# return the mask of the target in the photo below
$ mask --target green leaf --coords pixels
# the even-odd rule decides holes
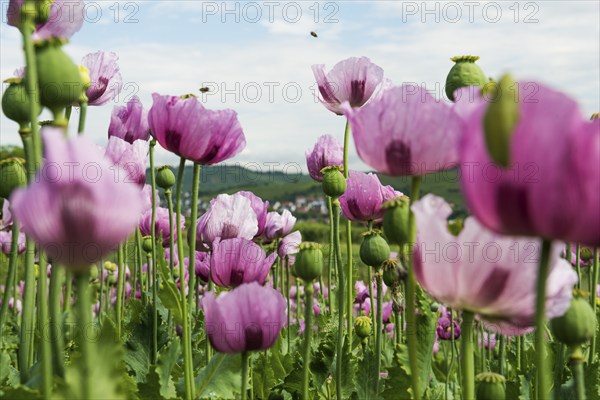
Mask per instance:
[[[144,383],[139,384],[140,398],[152,398],[160,396],[165,399],[171,399],[177,397],[175,386],[171,374],[180,353],[180,344],[178,340],[171,340],[161,351],[158,356],[157,364],[150,367]]]
[[[594,364],[589,365],[584,368],[585,384],[585,388],[588,400],[600,400],[600,361],[596,361]]]
[[[343,355],[342,360],[342,398],[350,398],[355,389],[356,360],[352,354],[352,350],[350,345],[350,341],[346,336],[342,350]]]
[[[229,354],[217,353],[211,359],[207,366],[202,369],[195,380],[195,390],[197,398],[208,398],[235,399],[236,394],[241,394],[241,354]]]
[[[388,378],[383,380],[385,389],[382,394],[382,397],[386,400],[409,399],[413,397],[411,394],[412,390],[411,388],[410,371],[408,357],[408,349],[406,345],[402,344],[397,346],[396,358],[396,362],[394,366],[388,370]]]
[[[11,388],[2,388],[2,392],[3,391],[0,395],[0,400],[35,400],[42,399],[41,393],[26,386],[18,386]]]
[[[303,372],[301,358],[302,360],[300,353],[296,352],[293,357],[294,359],[293,368],[286,378],[285,377],[283,388],[293,396],[299,396],[302,392],[302,388]]]
[[[368,347],[358,369],[356,378],[356,398],[360,400],[366,399],[373,400],[381,399],[377,394],[376,386],[377,384],[377,367],[376,358],[371,349]],[[383,380],[381,385],[383,388]]]
[[[292,370],[294,362],[293,358],[290,353],[283,354],[281,349],[283,340],[281,336],[280,337],[275,344],[269,351],[269,362],[274,373],[274,376],[278,383],[283,382],[288,375]]]
[[[132,372],[135,382],[144,382],[149,371],[149,362],[151,351],[151,337],[150,333],[152,329],[152,310],[151,305],[142,306],[141,302],[136,300],[131,302],[130,308],[132,309],[130,320],[126,327],[127,337],[125,348],[125,353],[123,358],[130,372]]]
[[[252,380],[255,398],[265,400],[267,400],[272,389],[277,383],[273,369],[268,361],[268,358],[265,352],[260,352],[255,358],[253,365],[253,375]]]
[[[435,334],[437,322],[437,315],[431,312],[429,302],[425,297],[424,293],[420,287],[417,291],[417,299],[419,306],[419,314],[416,315],[416,333],[418,338],[417,345],[417,359],[419,372],[420,386],[421,393],[417,397],[422,398],[424,390],[428,387],[431,372],[431,366],[433,354],[433,346],[435,339]]]
[[[157,246],[157,255],[158,271],[160,275],[161,283],[161,287],[158,294],[163,305],[170,310],[176,323],[182,325],[183,323],[183,311],[180,299],[180,293],[174,281],[172,280],[162,246]]]

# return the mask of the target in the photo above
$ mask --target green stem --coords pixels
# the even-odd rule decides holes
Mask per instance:
[[[352,245],[351,222],[348,218],[346,222],[346,239],[347,261],[347,296],[348,296],[346,305],[348,339],[352,344],[352,331],[353,327],[352,320],[353,294],[353,262]],[[349,149],[350,125],[348,121],[346,123],[344,135],[344,154],[343,158],[344,176],[347,180],[349,176],[349,170],[348,155]]]
[[[170,239],[169,244],[170,256],[169,265],[171,273],[171,278],[173,278],[173,274],[175,266],[174,265],[175,254],[174,243],[175,245],[174,236],[174,215],[173,208],[172,193],[171,189],[165,189],[165,197],[167,202],[167,206],[169,215],[169,225]]]
[[[286,278],[286,288],[287,310],[287,325],[288,329],[287,334],[287,349],[289,353],[291,346],[291,328],[290,330],[291,325],[290,294],[290,277],[289,262],[289,258],[286,254],[285,260]]]
[[[122,245],[119,245],[117,253],[118,272],[117,283],[116,316],[117,325],[116,327],[117,333],[117,337],[121,340],[122,327],[122,323],[123,291],[124,279],[125,271],[124,273],[123,250]]]
[[[42,381],[42,395],[46,398],[50,398],[52,391],[53,376],[52,365],[52,358],[49,338],[46,335],[49,328],[48,320],[47,275],[47,264],[45,252],[40,252],[39,257],[38,301],[39,315],[39,321],[38,325],[40,330],[40,357]],[[61,356],[62,354],[57,355]]]
[[[37,66],[35,59],[35,52],[33,42],[31,36],[35,29],[34,23],[30,18],[32,17],[27,17],[22,20],[21,32],[23,37],[23,41],[25,53],[26,65],[26,77],[25,82],[27,91],[30,99],[40,99],[39,92]],[[31,132],[33,149],[32,158],[27,157],[32,166],[34,172],[37,168],[42,159],[41,140],[39,133],[38,117],[39,111],[39,104],[35,101],[30,101],[29,116],[29,120],[31,128]]]
[[[327,196],[328,209],[329,213],[329,252],[328,256],[329,261],[328,266],[328,280],[327,284],[328,290],[328,299],[329,311],[331,314],[333,313],[332,302],[331,281],[332,283],[332,273],[336,265],[336,261],[334,249],[334,238],[333,219],[332,198],[329,196]]]
[[[73,278],[73,274],[70,270],[66,270],[66,276],[65,281],[66,285],[64,299],[64,312],[66,312],[70,311],[71,307],[72,289]]]
[[[580,289],[581,289],[581,277],[580,258],[580,245],[578,242],[576,245],[576,262],[575,260],[576,269],[578,277],[577,288]]]
[[[85,129],[85,124],[87,112],[88,105],[87,101],[85,102],[81,102],[80,105],[80,109],[78,127],[78,135],[82,135]]]
[[[564,368],[565,349],[565,345],[559,342],[557,353],[557,359],[555,363],[554,372],[554,388],[560,388],[562,385],[562,376]],[[560,400],[560,390],[554,389],[554,397],[556,400]]]
[[[50,318],[51,322],[50,326],[51,330],[51,340],[53,348],[54,357],[53,358],[54,372],[60,377],[64,377],[64,359],[63,355],[64,351],[64,341],[62,325],[62,309],[60,303],[62,291],[62,286],[64,279],[64,270],[62,266],[54,264],[52,266],[52,270],[50,280],[49,303]]]
[[[242,370],[241,374],[242,384],[242,400],[246,400],[247,398],[248,384],[248,371],[249,357],[249,353],[245,351],[241,353],[242,363]]]
[[[382,340],[382,336],[383,324],[382,319],[383,291],[382,272],[379,267],[375,272],[375,276],[377,284],[377,311],[376,334],[376,342],[375,347],[376,359],[376,363],[377,367],[375,381],[376,383],[375,388],[375,392],[379,394],[379,387],[381,366]]]
[[[141,275],[142,277],[143,260],[142,237],[139,228],[136,231],[135,242],[136,240],[136,270],[134,274],[133,280],[132,280],[134,288],[134,296],[138,286],[138,280],[139,284],[141,294],[142,294]]]
[[[81,379],[80,384],[82,388],[82,398],[91,398],[91,388],[93,383],[91,381],[92,349],[91,342],[86,336],[86,332],[91,323],[91,311],[89,287],[89,270],[76,275],[76,285],[78,298],[77,305],[79,327],[81,327],[81,333],[78,341],[79,349],[81,353],[80,374]]]
[[[549,267],[549,260],[551,248],[551,240],[544,239],[542,243],[536,288],[536,304],[535,327],[535,355],[537,374],[537,398],[549,398],[549,389],[548,366],[545,360],[547,352],[544,334],[545,309],[546,289],[546,283]]]
[[[462,375],[462,394],[464,399],[475,399],[475,395],[474,378],[475,376],[473,350],[473,326],[474,314],[463,310],[463,321],[461,327],[462,334],[461,341],[461,353]]]
[[[3,338],[3,329],[5,320],[7,313],[11,290],[10,289],[14,280],[16,275],[16,271],[18,255],[19,223],[13,219],[13,224],[11,230],[11,249],[9,259],[9,263],[8,272],[5,285],[5,290],[0,311],[0,338]],[[13,303],[16,304],[17,297],[15,293]]]
[[[339,199],[335,199],[331,202],[333,203],[334,229],[334,251],[339,268],[338,269],[338,330],[336,348],[337,359],[336,362],[336,369],[335,373],[336,377],[336,395],[338,400],[342,400],[342,368],[343,358],[342,353],[344,337],[344,303],[345,299],[344,294],[344,276],[341,259],[339,240],[339,230],[340,208]]]
[[[305,281],[305,328],[304,332],[305,338],[303,360],[303,372],[302,391],[303,395],[302,398],[307,400],[311,398],[309,396],[310,376],[309,368],[311,349],[311,344],[313,329],[313,324],[312,319],[313,315],[312,304],[313,289],[312,282],[308,281]]]
[[[446,377],[446,392],[447,392],[447,387],[449,383],[451,377],[451,373],[453,369],[455,357],[455,344],[454,321],[454,315],[453,310],[449,308],[448,310],[450,314],[450,324],[451,334],[450,338],[451,352],[451,358]],[[446,393],[446,397],[447,397],[447,393]]]
[[[571,369],[575,383],[575,387],[576,397],[577,400],[586,400],[585,383],[585,379],[584,375],[583,366],[584,357],[582,353],[579,347],[572,352],[570,359]]]
[[[179,259],[180,275],[181,304],[183,316],[183,335],[182,339],[184,348],[183,354],[184,362],[185,399],[189,400],[193,398],[193,378],[191,362],[191,341],[189,329],[189,322],[187,306],[187,301],[185,293],[184,276],[185,276],[183,240],[178,240],[177,243]],[[176,223],[177,237],[182,238],[181,226],[178,222],[181,216],[181,203],[183,180],[185,165],[185,159],[181,158],[177,177],[176,190]]]
[[[156,182],[154,162],[154,149],[157,143],[155,139],[150,140],[149,152],[151,185],[151,200],[152,204],[151,219],[151,233],[152,249],[150,254],[152,263],[148,259],[148,267],[152,264],[153,317],[152,353],[152,362],[156,364],[158,349],[158,308],[156,300],[157,270],[156,248],[157,244],[156,235],[156,229],[155,225],[156,221],[156,200],[155,196],[156,190]],[[171,253],[171,259],[174,257]]]
[[[195,309],[194,300],[194,292],[197,291],[197,286],[195,282],[196,275],[195,274],[195,263],[196,241],[197,236],[196,223],[198,216],[198,202],[201,168],[200,164],[194,164],[193,169],[193,174],[191,214],[189,232],[190,239],[189,250],[189,257],[188,276],[189,280],[188,285],[189,286],[188,293],[188,307],[191,313]]]
[[[370,315],[372,323],[372,326],[376,326],[377,321],[376,320],[376,315],[373,311],[376,305],[375,305],[373,292],[372,281],[371,268],[367,268],[367,277],[369,294],[370,304]]]
[[[499,341],[500,339],[499,362],[499,374],[504,376],[505,374],[505,362],[506,342],[506,338],[504,335],[500,335]]]
[[[591,304],[595,316],[597,311],[597,288],[599,277],[599,249],[595,247],[593,254],[592,272],[591,289]],[[593,363],[596,352],[596,336],[597,328],[593,334],[591,344],[588,363],[590,365]]]
[[[103,260],[101,260],[99,266],[100,264],[99,271],[100,282],[99,299],[98,319],[100,326],[102,323],[102,314],[104,309],[103,306],[103,302],[104,284],[105,286],[104,277],[104,269]]]
[[[417,355],[417,344],[416,321],[415,309],[416,293],[416,281],[414,269],[414,264],[413,249],[416,238],[416,223],[414,215],[410,210],[408,223],[409,227],[410,239],[408,245],[408,265],[409,263],[407,282],[406,316],[407,320],[407,337],[409,358],[409,362],[411,370],[411,384],[415,398],[419,399],[421,394]],[[411,186],[410,207],[418,200],[419,196],[421,181],[421,177],[415,176],[412,180]],[[473,397],[464,397],[468,399]]]

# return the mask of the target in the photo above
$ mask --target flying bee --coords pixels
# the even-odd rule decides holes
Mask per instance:
[[[207,87],[202,87],[198,90],[202,93],[206,93],[210,91],[211,90]]]
[[[312,32],[311,30],[310,35],[316,38],[318,37],[317,33],[313,31]]]

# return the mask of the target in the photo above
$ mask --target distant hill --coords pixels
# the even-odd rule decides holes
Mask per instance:
[[[201,175],[200,190],[200,199],[208,200],[221,193],[233,193],[243,190],[250,191],[262,198],[271,202],[280,201],[292,201],[301,196],[322,196],[320,184],[315,182],[307,175],[298,173],[292,168],[293,173],[287,174],[281,171],[265,171],[233,165],[203,166]],[[452,204],[456,215],[463,215],[467,213],[459,187],[457,170],[440,173],[424,176],[422,181],[421,194],[433,193],[444,198]],[[411,181],[410,177],[392,177],[384,175],[379,175],[381,182],[385,185],[390,185],[405,194],[409,194]],[[192,186],[193,170],[191,165],[186,167],[184,178],[184,191],[189,192]],[[172,170],[176,175],[176,168]]]

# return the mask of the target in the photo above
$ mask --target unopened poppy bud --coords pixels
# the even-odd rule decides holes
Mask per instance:
[[[115,285],[117,281],[117,279],[114,273],[112,273],[108,275],[107,280],[107,284],[113,286],[111,285]]]
[[[323,267],[323,254],[318,244],[311,242],[303,242],[298,247],[299,251],[295,258],[294,267],[296,275],[305,281],[310,282],[321,275]]]
[[[588,247],[581,247],[580,252],[580,258],[585,262],[586,262],[592,259],[593,255],[593,251]]]
[[[447,226],[448,224],[448,231],[454,236],[458,236],[463,229],[464,227],[464,219],[460,218],[456,218],[458,219],[453,219],[448,221]]]
[[[388,244],[380,234],[380,231],[376,230],[371,230],[364,233],[362,242],[360,248],[360,257],[364,264],[373,267],[378,267],[388,260],[391,252]]]
[[[386,210],[383,222],[383,229],[386,236],[389,241],[395,244],[402,246],[410,241],[409,222],[409,198],[406,196],[400,196],[384,204],[383,206]]]
[[[395,259],[389,259],[383,262],[383,276],[382,274],[383,281],[388,287],[392,287],[398,284],[406,278],[407,273],[404,267]]]
[[[434,302],[430,304],[430,311],[435,312],[433,313],[438,312],[439,308],[439,304],[436,302]]]
[[[501,375],[491,372],[486,372],[476,375],[476,400],[505,400],[506,397],[505,378]]]
[[[107,260],[104,264],[104,268],[108,271],[112,273],[112,272],[116,271],[117,267],[115,263],[108,261]]]
[[[90,278],[93,280],[97,279],[99,275],[99,271],[97,266],[95,265],[93,265],[90,270]]]
[[[482,69],[474,62],[480,58],[477,56],[458,56],[451,59],[455,64],[451,69],[446,79],[445,91],[447,96],[451,101],[455,101],[454,94],[455,91],[460,88],[470,86],[478,86],[480,87],[486,84],[488,80]]]
[[[325,194],[333,198],[337,198],[344,194],[346,190],[347,184],[343,174],[342,173],[340,167],[336,166],[330,166],[325,168],[320,171],[323,175],[322,187]]]
[[[360,316],[355,319],[354,324],[354,328],[357,335],[359,337],[362,339],[368,338],[371,334],[372,329],[372,325],[371,318],[364,316]]]
[[[562,316],[551,320],[550,323],[553,335],[561,342],[569,346],[574,346],[584,344],[592,338],[596,327],[596,318],[593,310],[588,301],[581,297],[575,297],[571,302],[570,306],[566,313]]]
[[[12,157],[7,159],[0,161],[0,197],[3,198],[8,199],[14,190],[18,188],[26,185],[27,181],[26,171],[24,166],[25,160],[16,157]]]
[[[144,236],[142,240],[142,248],[145,253],[151,253],[153,248],[153,244],[151,236]]]
[[[85,92],[91,85],[91,81],[90,72],[88,68],[82,65],[78,65],[82,86]]]
[[[32,100],[27,91],[25,84],[21,78],[11,78],[4,81],[4,82],[9,84],[2,97],[2,110],[6,117],[16,122],[20,125],[28,124],[30,121],[30,109]],[[42,110],[39,104],[36,102],[36,114],[39,115]]]
[[[156,183],[158,187],[166,190],[172,188],[176,182],[176,179],[174,174],[169,166],[162,166],[157,169],[156,179]]]
[[[518,97],[516,92],[517,84],[510,75],[504,75],[498,83],[491,82],[483,88],[482,94],[486,100],[490,102],[485,113],[483,122],[485,139],[488,152],[494,162],[504,167],[510,166],[510,148],[511,138],[515,127],[519,119],[519,108]]]
[[[53,113],[55,119],[63,119],[62,110],[73,103],[78,102],[83,91],[83,87],[79,68],[72,61],[69,57],[62,49],[62,44],[60,40],[53,39],[36,44],[36,62],[38,74],[38,80],[40,91],[40,101],[42,105],[50,109]]]

